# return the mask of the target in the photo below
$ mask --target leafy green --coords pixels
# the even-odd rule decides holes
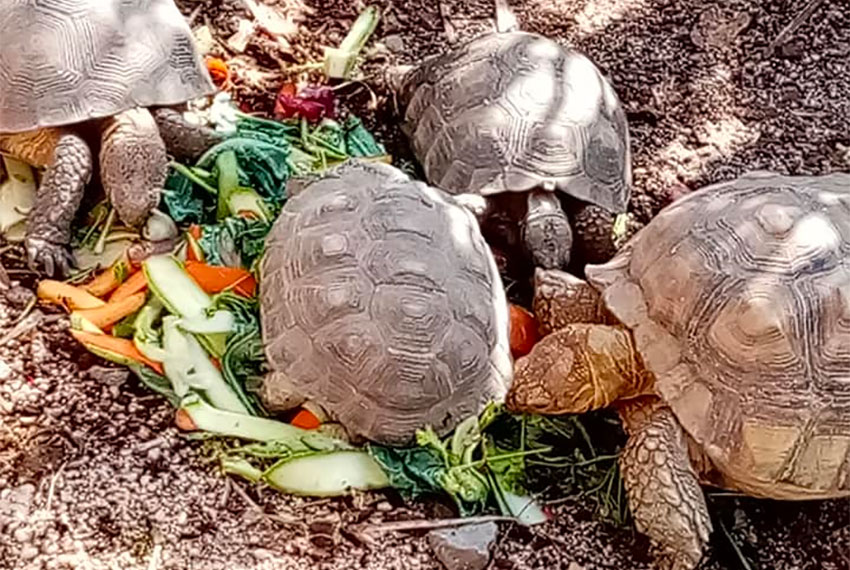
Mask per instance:
[[[204,255],[206,262],[213,265],[240,266],[250,268],[260,259],[264,251],[266,237],[271,228],[271,224],[260,220],[251,220],[239,217],[229,217],[216,224],[201,224],[202,233],[198,243]]]
[[[519,483],[524,477],[524,456],[532,454],[541,454],[549,451],[550,447],[528,450],[503,449],[494,445],[487,430],[511,418],[499,406],[491,405],[478,416],[472,416],[461,422],[449,436],[441,438],[430,428],[417,431],[417,447],[394,448],[372,445],[368,449],[385,469],[392,485],[404,496],[412,498],[437,492],[448,494],[454,501],[460,513],[465,516],[482,512],[495,503],[505,515],[512,515],[505,501],[499,500],[505,490],[517,495],[526,492]]]

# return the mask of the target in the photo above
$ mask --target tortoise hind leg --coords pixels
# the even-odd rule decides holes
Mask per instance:
[[[74,131],[63,129],[44,129],[36,131],[0,137],[0,149],[36,167],[47,167],[37,191],[34,207],[28,216],[25,243],[28,264],[33,271],[42,268],[47,275],[65,277],[73,264],[73,258],[68,248],[71,236],[71,225],[82,200],[85,188],[91,177],[93,165],[92,152],[83,138]]]
[[[667,570],[692,570],[698,566],[712,529],[706,503],[695,472],[690,462],[685,434],[670,409],[657,398],[651,396],[623,402],[618,408],[629,434],[629,439],[620,459],[620,466],[631,512],[638,530],[649,537],[655,549],[660,568]]]
[[[527,249],[531,255],[535,266],[547,269],[566,269],[569,263],[573,239],[569,221],[561,206],[559,199],[554,192],[545,190],[533,190],[527,193],[527,211],[524,223],[523,238]]]
[[[169,152],[178,160],[196,161],[206,150],[225,139],[224,135],[207,127],[190,123],[184,119],[182,113],[172,107],[160,107],[149,109],[158,126],[161,136]]]

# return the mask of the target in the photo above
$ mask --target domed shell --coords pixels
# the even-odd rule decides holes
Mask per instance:
[[[402,79],[399,91],[405,110],[403,128],[430,183],[453,194],[471,192],[488,195],[509,191],[526,191],[536,187],[559,190],[614,212],[626,211],[631,189],[630,144],[626,116],[611,85],[588,58],[543,36],[522,32],[483,35],[446,54],[427,59]]]
[[[20,132],[42,127],[60,126],[113,115],[131,108],[177,104],[215,92],[205,66],[195,48],[191,30],[172,0],[0,0],[0,35],[2,42],[0,53],[0,132]]]
[[[350,161],[305,184],[286,204],[268,236],[261,277],[262,324],[266,353],[273,369],[283,373],[299,394],[320,404],[351,432],[380,443],[401,445],[412,443],[416,430],[429,425],[442,435],[471,414],[478,414],[489,401],[503,398],[512,377],[512,363],[509,351],[507,302],[495,262],[472,216],[443,192],[414,181],[392,166]]]
[[[835,174],[819,177],[790,177],[760,172],[699,190],[666,208],[608,264],[587,268],[588,280],[602,291],[604,301],[615,316],[631,329],[642,359],[656,377],[658,394],[671,406],[684,428],[702,447],[726,479],[745,492],[776,498],[821,498],[850,495],[850,233],[850,174]]]

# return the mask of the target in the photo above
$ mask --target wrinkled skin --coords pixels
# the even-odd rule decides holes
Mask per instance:
[[[72,223],[80,206],[85,188],[91,179],[94,166],[94,157],[86,136],[88,127],[94,127],[101,140],[99,162],[101,180],[107,198],[115,208],[118,218],[130,227],[139,228],[158,204],[167,173],[169,153],[180,159],[192,159],[223,138],[211,129],[187,123],[176,109],[158,108],[152,110],[134,109],[85,125],[45,129],[25,133],[0,135],[0,149],[34,166],[45,169],[33,209],[28,218],[25,245],[29,267],[51,276],[66,278],[75,262],[69,249]]]

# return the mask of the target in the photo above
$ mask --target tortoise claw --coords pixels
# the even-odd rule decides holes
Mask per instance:
[[[25,246],[26,248],[28,266],[34,271],[41,271],[50,277],[57,277],[62,278],[67,277],[71,270],[76,264],[72,254],[66,246],[56,244],[40,238],[27,238]]]

